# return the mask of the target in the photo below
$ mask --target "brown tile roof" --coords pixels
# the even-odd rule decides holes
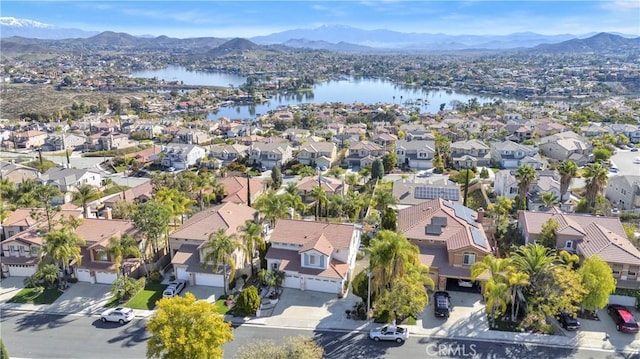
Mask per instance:
[[[253,220],[256,210],[248,206],[229,202],[221,204],[199,212],[190,218],[177,230],[170,234],[170,238],[197,240],[206,241],[211,233],[213,233],[220,228],[226,228],[226,234],[231,235],[237,233],[237,228],[244,225],[247,220]]]
[[[334,178],[323,176],[312,176],[310,177],[306,177],[300,180],[296,186],[298,190],[310,192],[320,183],[320,185],[324,191],[324,192],[332,194],[340,194],[347,192],[348,186],[345,182],[343,187],[343,181]]]
[[[113,207],[115,203],[122,200],[126,200],[128,202],[132,202],[136,199],[146,198],[151,199],[153,191],[153,187],[151,181],[147,181],[139,185],[128,189],[123,192],[119,192],[103,200],[103,203],[109,207]]]
[[[6,227],[11,226],[16,226],[29,227],[37,223],[37,221],[31,217],[31,212],[34,210],[27,208],[18,208],[10,214],[8,218],[5,219],[2,225]]]
[[[470,225],[466,219],[460,217],[453,208],[448,207],[443,199],[433,199],[418,204],[414,206],[402,209],[398,213],[398,230],[402,232],[406,238],[417,240],[432,240],[440,242],[445,242],[447,250],[455,250],[463,248],[472,247],[480,251],[487,253],[491,253],[491,247],[485,234],[482,224],[474,221]],[[425,227],[430,224],[433,217],[443,217],[447,219],[446,226],[441,227],[442,233],[438,235],[425,233]],[[473,236],[473,232],[475,232],[483,237],[485,245],[483,246],[475,242]],[[473,210],[465,209],[466,213],[470,216],[475,219],[477,215]]]
[[[355,225],[349,224],[337,224],[322,222],[309,221],[285,219],[280,219],[276,224],[270,238],[270,242],[297,244],[302,246],[311,240],[319,238],[323,234],[334,248],[339,249],[346,249],[350,247],[351,241],[353,234],[356,229]]]
[[[565,234],[581,235],[583,239],[576,242],[576,248],[578,252],[587,258],[598,254],[605,262],[636,264],[640,263],[640,252],[627,238],[619,218],[615,217],[603,217],[584,214],[564,213],[555,208],[546,212],[536,212],[524,211],[520,212],[519,220],[523,230],[530,234],[538,235],[546,222],[552,217],[559,224],[558,233]]]
[[[218,181],[225,189],[226,196],[221,202],[229,202],[241,204],[247,203],[247,181],[246,177],[231,176],[219,179]],[[250,184],[251,195],[253,197],[262,193],[264,188],[264,182],[252,178],[249,180]]]
[[[317,239],[312,239],[306,243],[300,248],[299,253],[303,253],[312,250],[314,250],[327,256],[332,255],[334,248],[323,233]]]
[[[302,267],[300,261],[300,255],[297,251],[270,247],[265,258],[281,260],[279,270],[293,272],[297,272],[301,274],[312,275],[320,277],[344,279],[346,277],[349,269],[347,264],[336,260],[332,260],[327,267],[327,269],[315,269]]]
[[[218,268],[218,270],[214,271],[212,265],[207,265],[203,267],[203,263],[201,263],[199,250],[198,245],[188,244],[184,244],[180,246],[178,251],[174,256],[171,263],[175,265],[187,265],[187,272],[210,273],[221,273],[221,267]]]
[[[126,234],[134,237],[137,232],[137,230],[131,221],[113,219],[112,220],[100,219],[90,219],[84,219],[82,224],[76,229],[76,234],[77,234],[86,241],[88,246],[99,243],[105,246],[112,237],[120,237]]]
[[[420,252],[420,258],[422,263],[428,266],[432,270],[437,269],[439,276],[457,278],[470,279],[470,267],[459,267],[450,265],[448,261],[448,251],[445,246],[427,245],[418,245]]]

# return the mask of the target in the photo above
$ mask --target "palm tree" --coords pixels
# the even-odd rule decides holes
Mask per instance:
[[[47,264],[39,267],[35,275],[38,279],[42,279],[47,283],[49,288],[53,288],[55,283],[60,277],[60,271],[57,265],[53,264]]]
[[[88,184],[83,184],[76,187],[76,191],[73,192],[73,201],[80,201],[82,205],[84,218],[89,218],[88,203],[99,198],[100,198],[101,192],[95,186]]]
[[[275,191],[271,190],[261,196],[256,202],[254,206],[257,209],[263,214],[265,220],[269,222],[273,228],[277,219],[281,218],[285,218],[288,214],[288,207],[283,200],[281,196],[277,195]]]
[[[324,189],[320,186],[315,186],[312,191],[311,190],[310,196],[315,199],[316,205],[316,221],[320,218],[322,213],[322,209],[325,208],[328,201],[328,198],[326,193]]]
[[[564,195],[568,190],[572,180],[574,178],[578,175],[578,167],[576,163],[572,161],[565,161],[560,164],[557,169],[561,177],[560,180],[560,203],[562,203]]]
[[[252,221],[246,221],[244,226],[241,226],[237,229],[239,233],[242,233],[243,247],[242,249],[245,251],[246,261],[247,263],[251,264],[251,272],[253,276],[255,269],[253,263],[253,261],[256,250],[264,250],[265,244],[264,240],[262,236],[262,227],[258,224]]]
[[[201,246],[202,250],[205,254],[203,260],[203,269],[210,263],[212,266],[212,270],[216,273],[220,265],[223,269],[224,293],[228,295],[228,277],[232,277],[235,276],[236,264],[232,254],[242,246],[235,240],[235,235],[226,235],[226,229],[221,228],[210,234],[207,241]]]
[[[505,258],[497,258],[492,255],[486,255],[481,262],[475,262],[471,267],[471,279],[475,281],[479,276],[485,273],[489,273],[489,277],[499,282],[505,282],[506,277],[511,270],[512,269],[512,265],[509,259]]]
[[[422,267],[419,257],[419,251],[418,247],[410,243],[403,235],[387,230],[380,230],[372,241],[368,250],[370,254],[371,288],[371,293],[378,295],[385,288],[389,288],[395,279],[405,274],[413,267]]]
[[[341,219],[344,215],[347,203],[347,198],[344,196],[339,194],[335,194],[328,197],[328,209],[332,211],[332,216],[336,218]]]
[[[536,285],[538,280],[540,280],[542,275],[546,272],[557,259],[556,251],[536,243],[521,246],[515,251],[511,253],[511,260],[516,269],[525,273],[529,276],[530,283],[534,288]]]
[[[527,209],[527,195],[529,191],[532,184],[536,177],[535,169],[529,165],[523,165],[517,168],[515,177],[518,181],[518,192],[520,199],[520,209]]]
[[[490,279],[486,282],[484,296],[486,304],[486,308],[487,314],[490,314],[490,319],[492,323],[492,327],[495,322],[495,318],[496,312],[499,309],[501,313],[505,313],[507,305],[510,299],[509,292],[507,283],[500,282]]]
[[[294,213],[293,212],[293,217],[295,217],[295,213],[297,212],[301,214],[305,212],[306,206],[299,195],[286,192],[278,197],[287,208],[286,210],[293,209]]]
[[[378,211],[383,212],[390,206],[398,203],[398,199],[393,196],[392,192],[388,191],[377,191],[374,198],[375,203],[375,207]]]
[[[284,189],[285,193],[289,193],[289,194],[298,196],[298,190],[297,186],[295,182],[288,182]]]
[[[586,183],[585,187],[586,191],[585,197],[589,208],[593,208],[597,197],[602,191],[606,185],[608,180],[608,172],[607,168],[600,163],[595,163],[590,166],[584,168],[584,176]]]
[[[67,269],[70,262],[74,259],[77,263],[81,263],[82,258],[80,246],[86,244],[85,240],[80,237],[74,232],[63,228],[64,229],[49,232],[44,236],[44,240],[42,252],[42,256],[49,259],[55,263],[60,265],[62,269]]]
[[[512,271],[507,274],[507,278],[508,284],[510,290],[512,307],[511,321],[516,321],[516,317],[519,310],[520,301],[518,297],[518,293],[521,293],[521,289],[529,284],[529,278],[528,274],[522,272],[516,271]]]
[[[140,258],[141,254],[138,245],[137,239],[127,235],[125,235],[119,238],[117,237],[112,237],[109,242],[107,249],[107,253],[113,257],[113,260],[117,275],[118,274],[122,274],[126,276],[124,270],[121,271],[120,265],[123,259],[130,257],[136,258]]]
[[[545,192],[540,195],[540,200],[545,208],[550,208],[558,203],[555,196],[552,192]]]
[[[194,201],[174,188],[169,188],[163,187],[156,192],[155,197],[157,201],[168,209],[171,214],[171,216],[174,220],[179,219],[181,224],[184,222],[184,215],[192,212],[191,207]]]

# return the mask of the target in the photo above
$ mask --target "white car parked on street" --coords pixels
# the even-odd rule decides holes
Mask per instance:
[[[103,323],[108,321],[113,322],[117,322],[121,324],[126,323],[130,321],[134,318],[134,313],[133,309],[129,308],[117,307],[119,308],[115,308],[109,309],[102,313],[100,319]]]
[[[390,341],[395,341],[399,343],[402,343],[408,339],[409,335],[408,329],[406,328],[389,324],[382,327],[375,328],[370,330],[369,337],[375,341],[381,341],[379,340]]]

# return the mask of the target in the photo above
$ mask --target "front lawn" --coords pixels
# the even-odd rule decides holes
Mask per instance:
[[[57,299],[63,292],[56,288],[48,289],[41,287],[37,287],[35,288],[25,288],[8,301],[8,303],[12,303],[45,304],[51,304],[57,300]]]
[[[215,303],[216,309],[217,312],[223,315],[225,315],[230,309],[226,304],[226,298],[228,298],[224,295],[217,299]]]
[[[139,292],[128,301],[124,306],[135,309],[148,310],[153,310],[156,305],[156,301],[162,298],[162,294],[164,290],[167,286],[159,283],[155,283],[151,282],[146,284],[145,288]]]

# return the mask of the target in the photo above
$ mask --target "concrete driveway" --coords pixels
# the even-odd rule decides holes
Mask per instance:
[[[577,341],[586,341],[592,343],[600,343],[602,349],[607,349],[613,347],[619,350],[629,349],[640,350],[640,333],[634,334],[619,332],[616,330],[614,322],[605,309],[598,311],[599,320],[592,320],[580,318],[581,328],[577,331],[567,331],[563,329],[559,329],[559,333],[569,338],[575,339]],[[636,310],[631,311],[638,320],[640,317],[640,313]],[[561,328],[559,322],[557,327]]]
[[[9,277],[1,280],[0,283],[0,304],[6,302],[15,296],[18,292],[24,288],[23,281],[25,277]]]
[[[223,288],[217,287],[203,286],[195,285],[191,286],[187,285],[180,294],[183,296],[188,292],[192,293],[197,299],[203,299],[211,303],[215,302],[218,299],[224,294]]]
[[[434,316],[433,294],[430,292],[430,297],[429,304],[419,316],[416,322],[416,326],[422,330],[419,330],[433,335],[448,336],[459,336],[472,337],[479,331],[488,330],[488,324],[485,313],[485,307],[481,300],[481,295],[477,293],[473,293],[450,291],[451,301],[451,310],[450,317],[445,319]]]
[[[104,305],[113,296],[110,291],[113,286],[105,284],[94,284],[80,282],[73,284],[52,304],[47,307],[44,311],[48,313],[65,314],[73,314],[73,313],[89,315],[98,314],[105,310]]]

